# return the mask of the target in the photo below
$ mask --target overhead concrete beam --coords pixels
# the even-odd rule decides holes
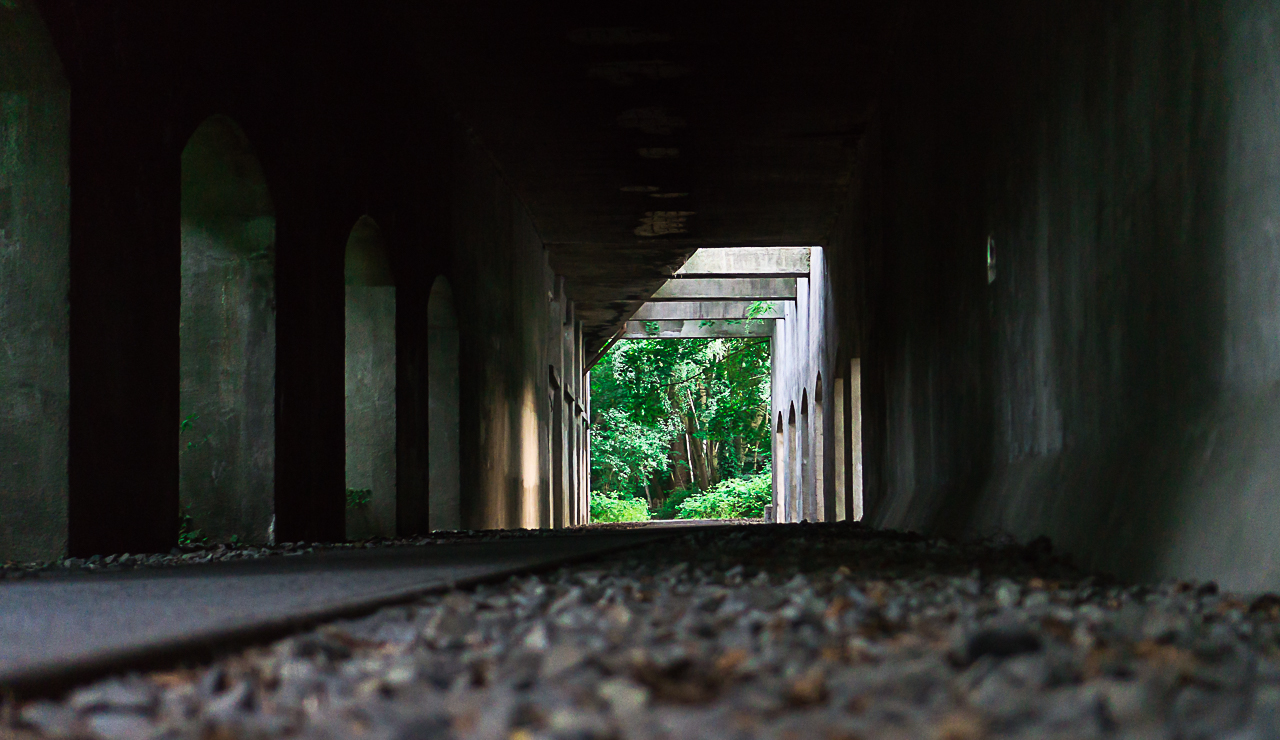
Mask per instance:
[[[664,321],[629,321],[621,339],[660,339],[769,337],[773,335],[775,319],[748,319],[744,320],[686,320]]]
[[[737,248],[701,248],[672,276],[679,279],[700,278],[780,278],[806,276],[810,273],[810,247],[741,247]]]
[[[752,303],[732,301],[712,301],[710,302],[673,302],[645,303],[632,317],[632,321],[695,320],[741,320],[747,318]],[[783,319],[783,309],[780,301],[770,302],[766,310],[754,318],[767,319]]]
[[[785,299],[796,299],[796,278],[692,278],[690,279],[670,280],[649,298],[649,302],[680,301],[759,301]]]

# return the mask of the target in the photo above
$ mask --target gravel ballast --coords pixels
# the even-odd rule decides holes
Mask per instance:
[[[211,666],[107,679],[60,698],[7,707],[9,731],[50,737],[231,739],[280,737],[421,739],[430,738],[833,738],[1280,738],[1280,597],[1240,598],[1206,584],[1124,585],[1078,573],[1042,540],[1023,546],[996,541],[961,544],[847,525],[738,526],[680,536],[585,564],[429,597],[223,658]]]

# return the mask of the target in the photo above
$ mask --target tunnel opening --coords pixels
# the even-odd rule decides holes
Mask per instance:
[[[203,541],[265,543],[272,539],[274,500],[274,410],[276,350],[275,288],[275,214],[264,172],[243,130],[229,117],[217,114],[205,120],[191,136],[181,154],[181,277],[180,340],[179,499],[182,510],[180,541],[187,545]]]
[[[652,519],[724,519],[761,518],[772,499],[772,450],[769,405],[770,350],[768,337],[740,337],[625,339],[616,342],[591,371],[592,396],[590,517],[592,522],[641,521]],[[662,333],[656,321],[652,333]]]

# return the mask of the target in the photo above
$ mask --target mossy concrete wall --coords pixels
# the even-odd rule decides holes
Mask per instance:
[[[67,550],[69,359],[69,91],[56,53],[38,14],[29,5],[0,5],[0,559],[33,560],[61,557]]]

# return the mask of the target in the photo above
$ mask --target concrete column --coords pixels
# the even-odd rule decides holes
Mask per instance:
[[[44,560],[63,556],[67,548],[69,405],[69,310],[67,300],[69,288],[69,94],[55,50],[33,5],[0,8],[0,348],[0,455],[0,560]]]
[[[315,182],[314,189],[306,181],[292,186],[305,189],[277,202],[277,319],[275,531],[277,541],[339,541],[345,538],[345,329],[344,248],[356,216],[325,201],[332,196]]]
[[[847,418],[846,427],[849,438],[850,463],[847,475],[849,495],[848,507],[852,520],[861,521],[864,515],[863,486],[862,412],[861,375],[861,359],[853,359],[850,363],[850,372],[847,401]]]
[[[432,286],[428,307],[428,362],[429,444],[429,513],[432,530],[456,530],[461,528],[460,412],[459,333],[450,281],[440,275]]]
[[[180,146],[168,117],[169,95],[160,94],[144,75],[150,61],[118,62],[131,56],[99,51],[102,62],[94,71],[92,82],[78,88],[72,99],[70,169],[75,173],[74,206],[70,212],[70,395],[68,549],[73,556],[127,552],[166,552],[176,543],[178,528],[179,337],[181,256],[180,239]],[[105,30],[90,43],[109,45],[117,39]]]
[[[845,429],[846,409],[845,396],[846,382],[844,378],[837,377],[833,384],[833,422],[832,426],[833,434],[831,449],[834,456],[833,467],[835,521],[844,521],[848,519],[850,508],[846,499],[848,491],[847,470],[848,453],[846,446],[848,437]]]
[[[796,418],[796,410],[793,402],[789,408],[786,430],[787,444],[787,454],[786,458],[787,470],[785,495],[786,499],[784,504],[786,516],[785,521],[794,522],[800,519],[800,503],[802,487],[802,477]]]

